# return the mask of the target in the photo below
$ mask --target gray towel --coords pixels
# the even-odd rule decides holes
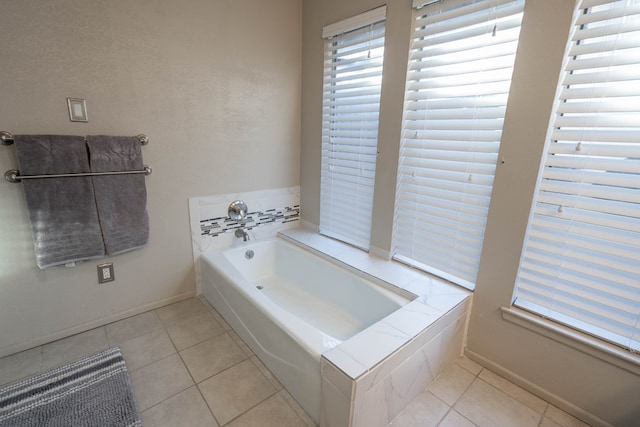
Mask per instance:
[[[67,177],[58,178],[26,179],[22,181],[34,242],[37,265],[42,269],[48,267],[84,260],[99,258],[104,256],[104,247],[99,224],[91,177]],[[15,135],[14,138],[20,171],[21,175],[33,175],[90,172],[84,137],[51,135]]]
[[[107,254],[113,255],[140,248],[148,242],[149,231],[148,218],[146,207],[146,197],[145,176],[140,174],[94,176],[93,181],[100,224]],[[141,143],[137,137],[98,136],[87,136],[87,143],[89,150],[90,164],[92,172],[105,172],[135,170],[143,170]]]

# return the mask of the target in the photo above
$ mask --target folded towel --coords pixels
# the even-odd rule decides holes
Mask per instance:
[[[107,254],[113,255],[140,248],[148,242],[149,230],[146,206],[146,197],[145,176],[141,174],[94,176],[93,181],[100,224]],[[106,172],[136,170],[143,170],[141,143],[137,137],[98,136],[87,136],[87,143],[89,150],[91,172]]]
[[[100,229],[91,177],[67,177],[58,178],[26,179],[22,181],[33,237],[37,264],[41,269],[57,265],[104,257],[104,246]],[[14,140],[21,175],[33,175],[90,172],[87,152],[84,137],[51,135],[15,135]]]

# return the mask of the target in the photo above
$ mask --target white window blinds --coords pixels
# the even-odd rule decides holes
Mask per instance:
[[[328,37],[325,44],[321,180],[320,232],[364,249],[369,249],[377,150],[378,122],[384,51],[386,6],[324,28],[323,37]]]
[[[417,12],[409,63],[404,124],[400,155],[394,227],[394,258],[413,265],[472,289],[475,284],[506,106],[525,0],[481,0],[468,2],[444,2],[430,5]]]
[[[588,0],[579,2],[556,109],[551,125],[550,135],[518,276],[515,305],[635,351],[640,351],[640,72],[640,0]]]

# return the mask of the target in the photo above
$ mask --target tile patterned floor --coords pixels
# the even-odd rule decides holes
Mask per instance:
[[[489,370],[462,356],[449,367],[408,406],[390,425],[394,427],[418,426],[423,427],[435,426],[444,427],[494,427],[498,426],[511,427],[586,427],[586,424]]]
[[[263,427],[314,426],[313,421],[220,316],[204,299],[192,298],[35,348],[0,359],[0,385],[7,384],[97,352],[113,345],[121,347],[127,365],[144,426],[198,426]],[[405,409],[392,423],[393,427],[414,426],[426,427],[507,426],[573,427],[585,424],[466,358],[460,358]]]

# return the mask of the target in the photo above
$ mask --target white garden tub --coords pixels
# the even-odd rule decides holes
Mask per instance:
[[[320,422],[321,388],[320,355],[407,304],[409,300],[280,238],[272,238],[217,252],[206,252],[201,256],[202,292],[207,299],[251,348],[316,422]]]

